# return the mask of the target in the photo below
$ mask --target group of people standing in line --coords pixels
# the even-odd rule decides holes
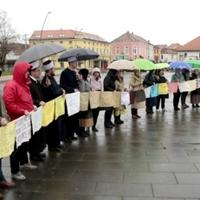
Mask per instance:
[[[55,78],[54,65],[52,61],[47,59],[42,63],[45,75],[41,78],[40,62],[31,63],[23,62],[19,62],[15,64],[13,74],[13,79],[4,86],[2,106],[5,103],[6,115],[1,105],[1,112],[0,125],[3,126],[7,124],[7,119],[14,120],[23,115],[29,115],[32,110],[37,110],[37,107],[46,105],[45,103],[61,95],[78,91],[82,92],[97,91],[126,91],[130,90],[134,92],[141,91],[146,87],[159,83],[167,83],[168,81],[164,75],[164,70],[149,71],[143,80],[139,70],[135,70],[132,74],[128,89],[124,87],[124,81],[123,72],[112,69],[110,69],[102,82],[100,68],[93,68],[91,72],[85,68],[77,70],[77,57],[70,57],[68,60],[69,66],[61,72],[59,85]],[[72,116],[64,115],[55,120],[46,127],[42,128],[32,136],[29,142],[23,143],[20,147],[16,147],[10,157],[10,162],[12,178],[16,180],[25,180],[26,178],[21,171],[23,169],[36,169],[37,165],[32,165],[29,160],[40,162],[45,160],[46,155],[43,151],[47,145],[49,151],[62,152],[63,148],[62,142],[70,143],[80,137],[84,138],[89,136],[88,128],[92,127],[92,132],[99,132],[96,126],[99,113],[102,108],[97,108],[80,112]],[[165,111],[165,100],[169,95],[160,95],[157,97],[150,98],[135,102],[131,106],[132,119],[139,119],[138,109],[146,107],[147,114],[152,114],[154,105],[158,111],[161,103],[162,111]],[[104,122],[104,126],[109,129],[124,123],[121,119],[121,115],[126,111],[125,105],[118,108],[109,107],[105,109]],[[176,69],[172,77],[172,82],[182,82],[191,79],[195,79],[199,78],[199,70],[193,70],[191,77],[189,71],[185,69],[184,70]],[[186,100],[187,92],[181,93],[178,91],[174,95],[173,103],[175,112],[181,109],[177,106],[181,97],[182,109],[187,108]],[[1,158],[0,161],[0,188],[12,188],[16,183],[7,181],[3,175],[1,168]],[[193,107],[199,107],[200,97],[200,89],[191,92],[191,102]],[[114,124],[111,120],[114,113]],[[28,152],[30,156],[28,158]]]

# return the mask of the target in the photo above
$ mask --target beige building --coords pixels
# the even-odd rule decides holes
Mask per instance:
[[[92,34],[79,31],[71,30],[65,30],[62,29],[58,30],[52,30],[34,31],[30,39],[29,38],[30,46],[32,46],[41,43],[55,43],[63,46],[67,51],[67,49],[76,48],[88,48],[96,52],[100,55],[97,59],[88,61],[83,61],[81,65],[81,66],[106,68],[107,66],[110,62],[110,46],[108,42],[102,38],[97,35]],[[68,65],[57,61],[59,54],[51,57],[55,64],[58,68]]]

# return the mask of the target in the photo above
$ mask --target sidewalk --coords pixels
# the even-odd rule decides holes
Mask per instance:
[[[129,113],[121,118],[125,121],[125,123],[112,129],[104,129],[103,122],[104,113],[102,110],[98,121],[97,128],[100,129],[98,133],[91,133],[89,138],[76,141],[66,147],[63,153],[52,153],[48,154],[48,159],[43,163],[39,163],[39,168],[34,171],[24,171],[27,177],[26,182],[17,182],[17,188],[4,192],[5,200],[76,200],[164,200],[168,199],[173,200],[200,199],[200,140],[199,125],[200,109],[194,109],[190,108],[174,113],[172,106],[172,94],[167,102],[166,113],[156,112],[152,115],[146,115],[144,109],[139,111],[142,117],[140,120],[132,120],[129,106]],[[7,177],[10,178],[10,172],[8,159],[4,159],[4,171]]]

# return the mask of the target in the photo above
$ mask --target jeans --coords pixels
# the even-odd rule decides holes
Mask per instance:
[[[2,171],[2,159],[0,159],[0,182],[3,181],[5,181],[5,178]]]

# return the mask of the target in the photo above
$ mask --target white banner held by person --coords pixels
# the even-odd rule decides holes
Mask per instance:
[[[74,92],[76,93],[71,93],[66,95],[66,99],[67,109],[68,116],[74,115],[75,114],[79,112],[80,110],[80,92]]]
[[[130,96],[129,92],[121,92],[121,105],[125,105],[126,106],[130,104]]]
[[[42,126],[42,108],[41,106],[36,109],[38,110],[31,113],[31,118],[32,126],[33,134],[38,131],[39,131]]]
[[[23,116],[17,119],[16,120],[16,144],[18,148],[22,143],[29,141],[31,137],[31,124],[30,115],[28,116]]]

